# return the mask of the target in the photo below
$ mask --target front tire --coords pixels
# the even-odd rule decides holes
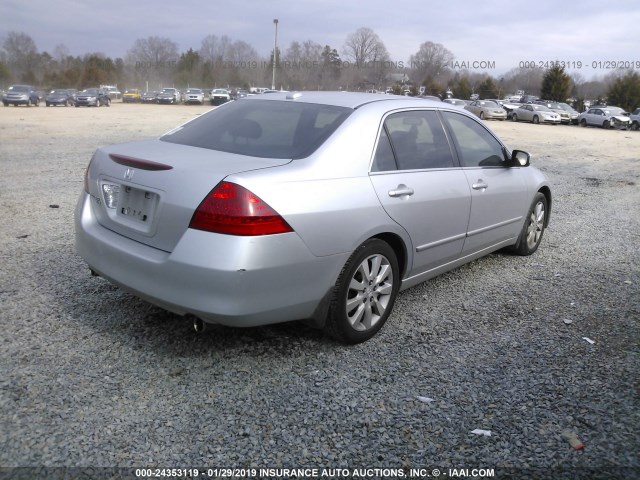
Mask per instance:
[[[527,256],[533,254],[538,248],[542,239],[544,231],[548,222],[548,203],[547,199],[542,193],[538,192],[535,197],[533,202],[526,217],[524,225],[517,244],[513,249],[518,255]]]
[[[585,119],[582,119],[580,122],[580,126],[583,127],[587,127],[587,123]]]
[[[514,114],[516,113],[512,114],[512,121],[517,122],[518,120],[518,118],[516,114]]]
[[[602,125],[602,128],[605,129],[609,129],[611,126],[609,121],[607,120],[605,120]]]
[[[484,120],[484,113],[482,112],[480,112],[479,118],[482,120]]]
[[[539,124],[539,118],[537,115],[533,117],[533,123],[535,124]]]
[[[343,268],[337,280],[325,327],[326,332],[343,343],[354,344],[363,342],[371,338],[381,329],[391,313],[399,289],[400,279],[398,262],[395,252],[386,242],[374,238],[365,242],[356,249]]]

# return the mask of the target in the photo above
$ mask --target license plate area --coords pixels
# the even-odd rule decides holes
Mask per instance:
[[[116,215],[124,220],[136,223],[140,225],[150,225],[154,217],[158,201],[158,195],[150,191],[129,186],[121,186],[120,197],[116,211]]]

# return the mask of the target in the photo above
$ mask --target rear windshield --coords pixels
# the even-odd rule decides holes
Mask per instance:
[[[289,101],[249,100],[238,100],[216,109],[162,137],[162,141],[255,157],[291,159],[303,158],[314,152],[338,127],[353,110],[349,108]]]

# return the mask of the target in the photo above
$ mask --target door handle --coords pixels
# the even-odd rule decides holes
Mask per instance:
[[[410,188],[403,184],[399,184],[396,188],[397,189],[389,190],[388,194],[390,197],[394,197],[409,196],[414,194],[414,189]]]
[[[484,190],[489,187],[488,186],[482,179],[479,179],[475,182],[477,183],[472,184],[472,188],[476,190]]]

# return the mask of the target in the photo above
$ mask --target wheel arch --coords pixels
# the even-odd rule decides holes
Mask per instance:
[[[545,219],[545,228],[548,226],[551,212],[552,210],[552,198],[551,191],[549,187],[545,185],[538,190],[538,192],[543,194],[545,197],[547,201],[547,205],[548,213]]]
[[[406,245],[402,238],[395,234],[390,232],[386,232],[375,235],[370,238],[377,238],[387,243],[392,249],[396,255],[400,272],[400,279],[404,278],[407,272],[408,258],[409,257]]]

